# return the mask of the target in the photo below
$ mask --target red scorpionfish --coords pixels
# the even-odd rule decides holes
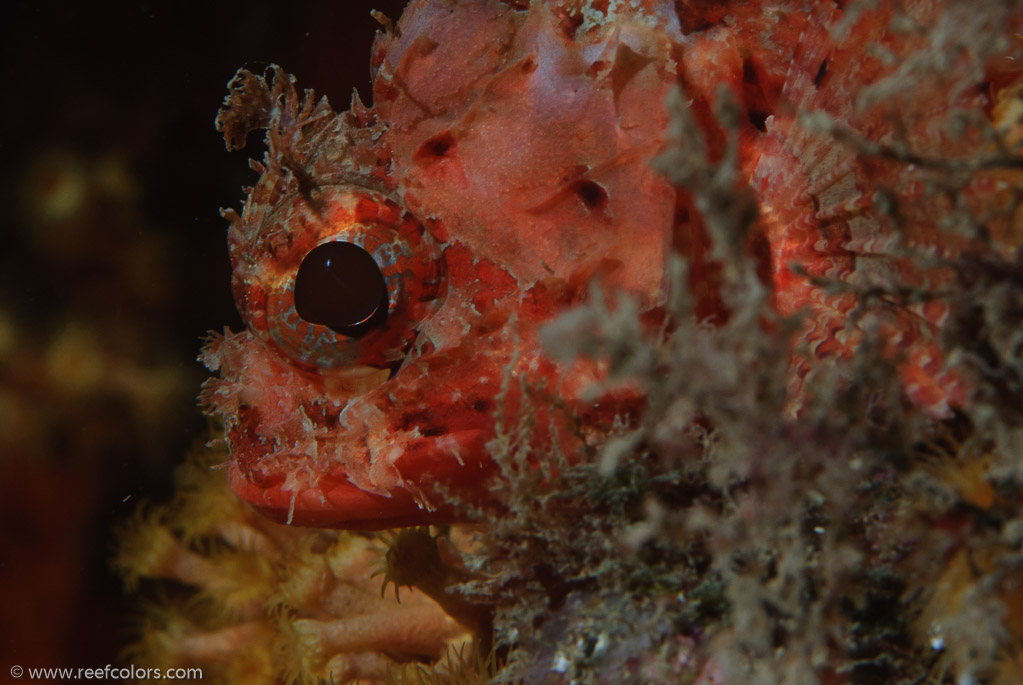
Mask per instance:
[[[865,286],[892,282],[926,283],[931,276],[887,248],[894,243],[954,250],[936,227],[947,207],[933,200],[914,167],[891,151],[905,149],[922,158],[977,153],[977,136],[950,136],[943,127],[952,109],[982,113],[989,104],[978,56],[954,41],[973,14],[931,2],[877,3],[871,9],[831,2],[680,2],[657,0],[412,0],[396,27],[379,34],[372,50],[373,107],[354,97],[349,111],[336,113],[275,66],[264,76],[238,71],[217,121],[230,149],[242,148],[249,131],[265,128],[268,151],[240,214],[227,210],[234,296],[248,330],[212,338],[203,359],[218,375],[204,390],[205,405],[225,420],[230,449],[229,480],[236,494],[272,517],[295,524],[370,529],[459,520],[451,499],[473,506],[491,503],[488,485],[496,470],[487,450],[501,419],[523,407],[522,379],[546,388],[574,411],[583,429],[639,407],[638,401],[585,400],[584,388],[602,372],[598,363],[568,371],[542,354],[540,326],[587,297],[591,282],[631,295],[648,321],[663,319],[666,291],[665,261],[673,249],[687,258],[699,317],[723,317],[708,236],[692,194],[653,169],[652,161],[672,145],[667,97],[681,87],[711,158],[721,158],[729,135],[738,132],[738,185],[758,201],[758,228],[749,242],[780,314],[810,311],[804,337],[811,356],[821,359],[849,354],[859,336],[844,326],[857,294],[825,289],[821,279]],[[938,417],[961,401],[965,390],[928,341],[946,313],[939,302],[898,310],[889,343],[906,354],[903,385],[910,400]],[[903,68],[914,55],[933,55],[928,35],[891,29],[896,18],[929,26],[946,21],[948,59],[940,66],[916,63],[912,77]],[[569,450],[577,436],[537,402],[534,441]],[[743,115],[726,130],[713,114],[719,97],[731,96]],[[842,135],[822,135],[800,117],[809,111],[841,123]],[[881,187],[898,195],[907,230],[878,198]]]

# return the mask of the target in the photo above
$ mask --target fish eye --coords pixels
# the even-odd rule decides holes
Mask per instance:
[[[383,193],[359,186],[338,184],[316,187],[308,198],[297,192],[288,193],[273,206],[256,208],[260,211],[235,233],[233,287],[238,307],[251,330],[296,365],[326,371],[355,365],[394,368],[410,350],[421,325],[440,305],[446,289],[444,253],[428,229],[395,199]]]
[[[313,248],[303,259],[295,277],[294,296],[296,313],[305,321],[325,326],[337,333],[351,337],[360,337],[386,322],[389,307],[387,286],[384,276],[372,255],[357,244],[338,240],[325,243]]]

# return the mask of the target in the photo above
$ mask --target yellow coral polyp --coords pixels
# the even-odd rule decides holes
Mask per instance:
[[[166,588],[176,608],[155,604],[147,607],[138,640],[128,648],[125,658],[162,667],[203,666],[208,676],[228,682],[303,683],[340,682],[379,682],[406,661],[428,663],[442,657],[450,646],[466,645],[471,635],[424,593],[413,590],[403,593],[402,601],[380,596],[378,582],[370,577],[380,554],[371,538],[347,532],[307,530],[280,525],[264,519],[233,497],[218,470],[209,468],[225,456],[215,448],[197,451],[178,474],[179,491],[175,500],[166,507],[144,509],[121,528],[121,545],[114,561],[130,589],[138,588],[141,580],[174,582]],[[186,602],[179,601],[183,585],[186,589]]]

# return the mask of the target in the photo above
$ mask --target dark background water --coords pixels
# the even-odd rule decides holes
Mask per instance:
[[[300,86],[327,96],[336,110],[346,108],[354,86],[369,103],[369,48],[378,24],[368,13],[377,8],[396,21],[405,2],[397,0],[307,2],[294,7],[267,1],[197,5],[57,2],[8,4],[0,25],[0,118],[0,530],[0,682],[7,678],[11,665],[94,667],[116,662],[118,649],[132,637],[132,604],[108,565],[114,544],[110,528],[144,501],[165,501],[172,489],[172,470],[190,446],[202,441],[207,424],[193,401],[206,372],[194,361],[206,330],[241,327],[230,296],[225,228],[217,208],[241,204],[241,187],[256,180],[245,159],[263,154],[253,135],[245,153],[227,153],[213,123],[228,80],[241,65],[257,71],[274,62],[297,76]]]

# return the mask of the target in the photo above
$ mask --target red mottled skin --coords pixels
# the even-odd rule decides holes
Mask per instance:
[[[462,516],[439,491],[446,491],[473,505],[493,504],[488,489],[496,471],[487,445],[524,404],[524,387],[561,399],[565,413],[536,401],[534,444],[575,452],[589,430],[608,425],[616,414],[637,416],[642,403],[626,393],[584,402],[582,390],[602,373],[599,363],[564,370],[542,355],[537,332],[546,321],[585,298],[591,281],[632,294],[649,322],[663,319],[666,255],[675,248],[687,256],[699,316],[723,318],[710,244],[692,197],[652,169],[651,161],[668,146],[666,96],[681,84],[714,158],[722,155],[727,134],[712,115],[719,88],[729,89],[741,107],[739,171],[760,202],[761,277],[773,286],[780,313],[812,308],[807,337],[817,358],[848,354],[856,338],[838,334],[856,297],[827,294],[791,266],[860,285],[899,273],[921,282],[908,263],[867,258],[894,232],[890,219],[871,204],[877,180],[910,198],[924,198],[902,165],[863,162],[852,150],[799,129],[792,114],[800,108],[827,112],[869,139],[883,140],[895,129],[889,110],[906,102],[853,107],[858,89],[894,73],[894,67],[862,52],[867,41],[882,43],[897,54],[914,46],[888,38],[891,7],[865,13],[840,37],[829,32],[843,12],[829,2],[717,3],[582,1],[413,0],[395,28],[379,35],[373,49],[373,108],[354,98],[350,110],[336,115],[325,102],[299,98],[289,77],[275,66],[267,79],[240,70],[217,122],[232,149],[243,146],[248,131],[266,128],[269,150],[241,214],[228,211],[235,297],[250,330],[214,337],[203,357],[221,375],[206,386],[205,403],[226,420],[231,453],[228,472],[234,492],[269,515],[298,525],[374,528],[452,521]],[[359,235],[404,246],[386,325],[361,339],[349,340],[289,313],[290,284],[305,252],[326,239]],[[894,348],[913,351],[906,370],[908,395],[940,415],[962,391],[926,347],[912,347],[945,313],[939,306],[895,317]],[[981,90],[966,90],[953,100],[933,99],[908,136],[930,153],[969,150],[974,141],[951,143],[928,127],[951,106],[984,107]],[[941,207],[911,206],[921,230],[909,239],[927,242]],[[582,418],[582,435],[569,429],[568,410]],[[938,11],[909,2],[918,16]]]

